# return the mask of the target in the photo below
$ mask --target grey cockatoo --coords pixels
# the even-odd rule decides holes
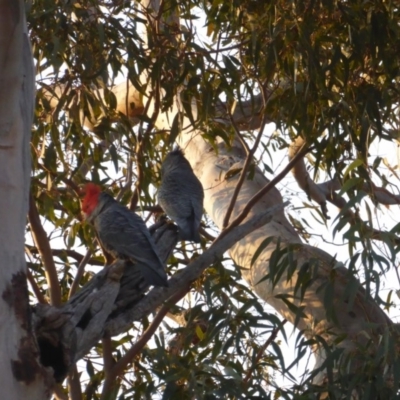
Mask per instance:
[[[100,187],[92,183],[88,183],[85,187],[85,195],[82,201],[82,209],[88,222],[92,223],[97,233],[99,239],[104,249],[108,252],[115,258],[129,260],[139,267],[143,276],[150,285],[163,286],[167,286],[167,277],[164,265],[159,256],[153,240],[147,227],[142,219],[136,214],[125,207],[108,194],[101,191]]]
[[[161,171],[161,184],[158,193],[158,199],[159,203],[168,216],[178,225],[181,240],[187,240],[196,242],[200,242],[199,226],[202,217],[203,209],[204,192],[201,184],[195,175],[188,161],[185,157],[181,149],[177,148],[170,152],[165,158],[162,164]]]

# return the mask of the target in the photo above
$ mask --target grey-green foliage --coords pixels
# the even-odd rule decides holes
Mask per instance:
[[[157,166],[168,152],[169,132],[155,132],[152,128],[152,115],[137,115],[139,126],[134,128],[126,116],[116,112],[116,98],[108,88],[122,72],[140,93],[145,93],[139,78],[142,71],[148,71],[148,81],[157,94],[163,88],[164,97],[157,99],[160,112],[170,107],[180,85],[184,84],[181,96],[184,112],[194,124],[203,130],[205,139],[216,147],[216,135],[230,145],[234,131],[223,127],[213,120],[219,99],[226,99],[229,106],[236,100],[238,109],[245,100],[256,103],[256,95],[265,90],[267,100],[260,111],[280,128],[288,130],[263,141],[264,151],[272,160],[275,150],[286,147],[295,135],[301,135],[312,147],[314,177],[321,169],[344,184],[342,192],[353,199],[346,209],[356,211],[365,195],[375,199],[372,178],[382,187],[391,187],[393,174],[381,170],[382,158],[369,154],[369,145],[376,140],[391,142],[398,137],[398,116],[400,61],[400,10],[393,2],[375,1],[231,1],[202,1],[170,0],[163,2],[164,13],[179,12],[182,26],[165,26],[162,33],[148,27],[149,54],[145,52],[138,31],[138,23],[147,21],[134,2],[63,1],[33,0],[27,14],[37,73],[37,99],[31,147],[33,162],[32,191],[40,213],[51,225],[51,245],[58,249],[60,244],[52,240],[61,236],[68,251],[78,244],[93,248],[93,231],[81,222],[77,185],[87,179],[103,183],[117,194],[123,188],[121,201],[146,208],[156,205],[154,190],[160,179]],[[120,399],[155,398],[157,392],[166,398],[278,398],[318,398],[318,391],[305,380],[301,386],[274,388],[273,374],[283,371],[289,378],[291,374],[276,339],[260,354],[262,343],[282,325],[276,316],[265,312],[261,303],[241,281],[238,268],[225,269],[219,264],[211,267],[193,287],[193,305],[173,310],[184,315],[186,327],[175,327],[166,322],[154,337],[155,348],[147,348],[133,361],[132,370],[120,384]],[[376,251],[366,229],[375,227],[372,218],[363,222],[356,212],[352,217],[343,209],[336,222],[335,231],[344,233],[350,252],[349,268],[356,272],[361,268],[367,288],[379,288],[380,274],[396,262],[398,225],[380,237],[389,251],[385,257]],[[98,398],[104,374],[96,359],[103,352],[98,346],[86,360],[89,381],[83,382],[86,400]],[[65,301],[81,255],[71,252],[57,252],[56,261]],[[179,245],[169,264],[171,273],[183,267],[188,258],[195,255],[190,246]],[[118,360],[136,339],[130,334],[112,341],[113,357]],[[197,16],[201,12],[206,16],[206,31],[214,46],[204,45],[195,35]],[[40,288],[46,284],[43,269],[32,248],[31,271]],[[365,385],[365,398],[375,398],[374,374],[357,377],[357,384]],[[350,379],[331,388],[331,398],[347,397],[354,382]],[[57,108],[52,110],[46,94],[55,90],[56,85],[63,85]],[[280,275],[289,264],[281,253],[271,273]],[[291,219],[309,238],[307,223]],[[82,168],[89,158],[92,164],[88,175],[82,176]],[[299,341],[297,360],[304,356],[305,342]],[[195,100],[200,112],[196,121],[190,107]],[[140,193],[134,193],[129,179],[140,182]],[[85,129],[82,116],[93,122],[93,130]],[[97,95],[99,89],[106,91],[102,102]],[[90,262],[97,265],[101,259],[98,253]],[[84,274],[81,285],[90,280],[90,274]],[[168,343],[172,337],[178,343],[176,349]],[[216,48],[229,47],[221,56]],[[248,131],[244,135],[251,140],[254,132]],[[172,134],[177,135],[177,120]],[[271,171],[264,162],[266,173]]]

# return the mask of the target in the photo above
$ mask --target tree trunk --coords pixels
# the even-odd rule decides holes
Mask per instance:
[[[29,145],[32,122],[34,101],[34,75],[31,51],[27,33],[24,4],[23,0],[0,0],[0,182],[0,305],[0,386],[3,394],[8,400],[33,399],[44,399],[50,397],[48,372],[39,364],[37,344],[32,336],[26,276],[26,266],[24,252],[24,241],[30,179],[30,150]]]

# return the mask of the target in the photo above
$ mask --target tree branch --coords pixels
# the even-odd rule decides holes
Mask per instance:
[[[304,190],[309,197],[320,205],[328,200],[340,208],[344,207],[337,204],[343,204],[338,197],[334,198],[332,196],[332,192],[340,190],[342,187],[338,179],[334,179],[317,185],[310,177],[305,165],[304,160],[300,160],[294,167],[292,172],[300,188]],[[374,200],[381,204],[388,205],[400,205],[400,195],[395,195],[384,188],[378,187],[372,182],[362,184],[362,188],[366,193],[370,193]],[[299,137],[289,146],[289,160],[291,160],[305,143],[303,138]]]
[[[118,111],[134,120],[139,115],[143,114],[144,108],[141,99],[141,95],[129,81],[129,90],[127,90],[127,82],[123,82],[113,87],[112,90],[116,97],[117,103],[115,111],[118,115]],[[57,83],[52,87],[51,87],[42,83],[42,88],[44,95],[52,108],[51,113],[56,110],[60,99],[64,96],[68,97],[70,89],[65,94],[64,92],[69,84]],[[83,117],[83,112],[81,109],[80,112],[81,120],[85,127],[93,131],[95,127],[89,119]],[[104,97],[104,92],[101,88],[97,94],[98,100],[103,101]],[[80,101],[79,91],[76,91],[77,98],[71,98],[71,102],[75,101],[78,102]],[[71,103],[65,104],[64,102],[64,110],[69,110]],[[107,114],[103,114],[98,117],[100,118]]]
[[[40,289],[29,268],[27,268],[27,276],[28,280],[37,299],[39,303],[44,304],[48,304],[48,303],[45,298]]]
[[[247,154],[245,162],[242,169],[237,183],[234,192],[232,196],[228,207],[223,221],[223,230],[227,227],[235,204],[239,193],[243,183],[247,175],[247,172],[251,162],[253,161],[254,154],[257,149],[260,142],[267,119],[265,115],[255,141],[253,147],[249,150],[244,142],[243,144],[247,150]],[[241,135],[235,123],[231,123],[240,139]]]
[[[163,305],[159,312],[157,314],[148,328],[131,348],[113,367],[106,376],[106,379],[104,383],[101,400],[106,400],[113,389],[115,383],[118,376],[122,374],[126,368],[140,352],[153,335],[160,324],[169,311],[171,307],[186,295],[190,289],[189,283],[187,286],[182,288],[172,296],[168,300],[167,304]]]
[[[97,274],[77,293],[63,307],[58,308],[40,304],[36,305],[33,311],[33,324],[37,339],[40,343],[41,357],[42,361],[46,367],[52,367],[54,371],[54,376],[57,381],[62,381],[70,366],[76,362],[82,357],[103,337],[117,335],[130,329],[133,321],[141,320],[145,316],[159,307],[167,300],[171,300],[170,305],[166,305],[163,312],[174,303],[175,296],[184,295],[182,287],[187,291],[191,282],[197,279],[206,268],[222,257],[224,252],[252,231],[259,228],[273,219],[277,212],[289,203],[283,203],[272,207],[266,211],[253,217],[228,233],[220,241],[216,241],[200,256],[190,263],[188,267],[176,274],[170,279],[168,288],[154,288],[148,295],[143,296],[148,287],[138,269],[131,265],[126,266],[126,261],[117,261],[111,265],[106,267]],[[168,224],[164,224],[153,234],[162,260],[166,259],[177,243],[178,235],[175,229]],[[55,350],[62,353],[56,358],[56,363],[47,360],[46,354],[54,354]]]
[[[217,241],[221,240],[230,230],[239,225],[247,216],[251,210],[254,205],[279,182],[288,174],[291,169],[309,150],[309,148],[303,147],[299,152],[286,166],[282,171],[250,199],[242,211],[230,224],[225,230],[223,230],[216,240]]]
[[[110,337],[103,337],[102,341],[103,357],[103,362],[105,379],[103,389],[103,394],[104,394],[107,383],[110,379],[110,374],[112,371],[115,364],[115,360],[113,359],[112,352],[112,341]],[[113,380],[111,378],[112,385],[110,386],[113,386]],[[106,393],[110,393],[109,389]]]
[[[329,219],[327,212],[326,204],[326,200],[327,194],[322,191],[323,188],[316,184],[314,182],[310,177],[306,168],[303,157],[294,166],[292,170],[293,175],[301,189],[313,200],[317,202],[320,206],[323,214],[325,218]],[[306,145],[306,144],[302,137],[298,136],[291,144],[289,148],[289,160],[291,160],[297,155],[299,150]],[[328,189],[333,188],[333,189],[337,188],[337,184],[336,180],[332,181],[332,185],[327,185],[326,188]]]
[[[322,212],[325,218],[329,219],[326,204],[327,201],[336,206],[341,210],[346,206],[347,201],[336,193],[342,187],[338,179],[334,179],[317,185],[311,178],[306,168],[305,163],[302,157],[294,166],[292,170],[294,176],[300,188],[314,201],[318,203],[321,207]],[[372,198],[379,203],[386,205],[400,204],[400,195],[395,195],[384,189],[376,186],[371,182],[362,184],[362,188],[366,193],[370,193]],[[372,238],[376,240],[387,240],[387,236],[382,238],[383,232],[368,226],[356,215],[349,209],[344,213],[349,219],[349,223],[353,225],[356,223],[363,225],[364,229],[370,233]],[[298,156],[299,149],[305,146],[304,138],[299,137],[290,145],[289,152],[289,159],[292,160]],[[393,238],[393,240],[396,244],[400,244],[400,240]]]
[[[272,220],[277,211],[282,209],[290,203],[286,202],[270,208],[265,212],[259,215],[253,217],[241,225],[231,229],[220,239],[218,238],[206,251],[193,261],[183,270],[174,275],[168,282],[169,288],[155,288],[132,308],[127,310],[119,317],[108,320],[105,327],[105,334],[113,336],[124,332],[132,321],[140,320],[158,307],[165,301],[173,295],[182,287],[197,279],[206,268],[223,256],[223,253],[233,246],[238,241],[254,230],[259,228]]]
[[[49,286],[50,301],[53,306],[61,306],[61,292],[56,267],[52,256],[51,247],[47,235],[41,223],[39,215],[34,198],[30,194],[29,211],[29,221],[33,238],[42,260],[45,269],[46,279]]]
[[[265,342],[263,346],[260,348],[254,361],[248,371],[243,381],[246,385],[250,379],[253,372],[257,366],[263,355],[268,346],[275,340],[277,335],[286,323],[288,321],[285,319],[283,319],[280,326],[278,326],[273,330],[268,338]]]
[[[72,284],[69,291],[68,298],[70,298],[74,295],[77,290],[79,286],[80,280],[81,280],[85,270],[86,265],[90,259],[92,254],[91,250],[88,250],[86,254],[82,259],[78,267],[78,269],[76,275]]]
[[[69,257],[74,259],[78,262],[80,263],[88,255],[84,255],[74,250],[68,249],[53,249],[52,247],[51,251],[52,255],[58,257],[62,258],[64,256]],[[104,266],[104,263],[100,261],[95,258],[91,258],[86,262],[89,264],[95,266]],[[39,250],[35,246],[25,245],[26,248],[33,254],[39,254]]]

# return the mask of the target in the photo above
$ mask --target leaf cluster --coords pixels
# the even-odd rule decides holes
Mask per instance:
[[[155,194],[159,179],[159,164],[181,129],[181,115],[177,114],[170,132],[157,132],[153,127],[156,114],[170,108],[179,91],[184,113],[193,125],[202,129],[205,139],[217,148],[217,138],[231,145],[236,130],[219,122],[222,102],[225,114],[234,109],[242,110],[250,102],[252,114],[266,116],[280,129],[274,136],[262,138],[263,152],[273,158],[275,152],[287,146],[295,136],[301,135],[312,148],[310,162],[315,177],[321,170],[329,177],[336,177],[349,201],[337,220],[335,232],[344,232],[350,251],[349,269],[356,272],[361,264],[367,287],[379,291],[381,274],[396,262],[398,250],[397,225],[383,238],[390,254],[384,258],[372,243],[373,213],[367,206],[367,222],[350,215],[346,211],[356,211],[367,195],[374,199],[374,182],[389,188],[392,175],[382,171],[383,158],[372,154],[371,145],[378,141],[392,142],[398,139],[398,119],[400,60],[400,10],[391,1],[261,1],[213,0],[201,1],[174,0],[163,2],[164,16],[180,15],[181,20],[160,26],[152,25],[138,4],[126,1],[65,1],[33,0],[27,15],[37,75],[37,97],[31,143],[33,166],[31,192],[46,230],[56,264],[63,300],[67,299],[87,248],[93,252],[88,263],[93,269],[104,260],[96,248],[91,229],[80,220],[79,185],[89,179],[100,183],[127,205],[140,208],[149,219],[156,203]],[[281,321],[264,310],[260,302],[242,282],[237,269],[224,269],[221,264],[212,267],[194,287],[192,303],[178,305],[173,313],[183,317],[181,325],[165,322],[152,343],[134,361],[119,384],[119,398],[233,398],[265,398],[298,396],[306,388],[276,389],[273,377],[275,371],[289,371],[276,339],[259,358],[264,339],[281,328]],[[99,345],[86,359],[85,399],[99,398],[104,375],[102,362],[103,350]],[[37,246],[32,243],[27,249],[30,270],[38,289],[45,297],[48,293],[48,284]],[[110,88],[123,79],[140,94],[136,102],[127,104],[131,118],[119,110],[116,96]],[[168,265],[173,272],[182,267],[200,250],[183,244],[178,246]],[[117,362],[137,338],[131,332],[112,341],[112,356]],[[275,260],[269,278],[292,273],[288,256],[285,261]],[[145,85],[141,78],[145,72],[156,105],[154,113],[148,113]],[[244,129],[243,137],[249,142],[256,140],[254,130]],[[78,281],[81,286],[89,280],[92,273],[89,268]],[[146,44],[140,32],[141,22],[146,24]],[[207,38],[203,41],[198,37],[204,24]],[[198,115],[193,114],[191,104],[197,104]],[[265,172],[272,169],[263,161]]]

